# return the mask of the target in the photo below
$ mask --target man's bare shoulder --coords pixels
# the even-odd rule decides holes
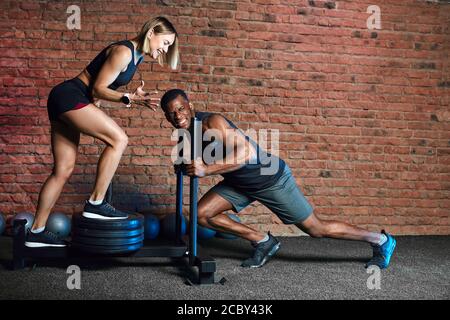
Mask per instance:
[[[225,117],[221,115],[216,113],[212,113],[207,117],[203,120],[203,124],[209,129],[222,129],[229,128],[229,125]]]

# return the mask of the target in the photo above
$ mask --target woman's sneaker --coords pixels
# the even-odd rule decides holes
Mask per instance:
[[[34,233],[30,231],[28,231],[28,232],[25,239],[25,246],[28,247],[32,248],[53,247],[65,247],[66,243],[62,240],[55,234],[49,231],[45,230],[43,231],[38,233]]]
[[[87,218],[106,220],[113,220],[126,219],[128,218],[128,214],[116,209],[111,205],[105,201],[99,205],[94,205],[87,201],[86,202],[82,215]]]
[[[280,242],[268,232],[269,239],[262,243],[256,244],[252,244],[255,248],[253,256],[249,258],[242,262],[241,266],[247,268],[256,268],[261,267],[278,251],[280,246]]]

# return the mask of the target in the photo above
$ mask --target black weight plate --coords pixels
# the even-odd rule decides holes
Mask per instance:
[[[129,213],[127,219],[115,220],[105,220],[86,218],[79,214],[72,216],[72,221],[74,226],[89,229],[112,230],[130,230],[138,228],[143,226],[144,218],[142,215],[134,213]]]
[[[100,238],[88,237],[76,236],[72,237],[72,242],[75,242],[81,244],[101,246],[124,246],[141,242],[144,240],[144,236],[145,235],[141,234],[135,237],[125,238]]]
[[[144,233],[144,228],[142,227],[136,229],[128,230],[102,230],[83,228],[75,225],[72,229],[72,234],[74,237],[81,236],[87,237],[106,238],[126,238],[140,235]]]
[[[143,242],[139,242],[134,244],[122,246],[100,246],[81,244],[76,242],[72,242],[71,246],[81,251],[98,254],[123,254],[128,253],[139,250],[143,245]]]

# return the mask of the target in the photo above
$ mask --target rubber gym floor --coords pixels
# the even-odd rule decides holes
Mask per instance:
[[[450,236],[404,236],[397,238],[397,248],[389,268],[381,271],[380,289],[368,289],[368,278],[373,275],[368,273],[363,264],[371,257],[371,247],[363,243],[304,237],[281,238],[281,248],[277,255],[262,268],[256,269],[243,269],[238,264],[251,253],[251,246],[243,240],[212,239],[202,243],[203,250],[217,260],[217,278],[226,277],[225,285],[193,286],[186,285],[184,279],[186,271],[185,263],[165,258],[110,258],[105,260],[87,261],[72,259],[68,261],[41,261],[33,268],[29,267],[23,270],[13,271],[9,269],[12,247],[12,238],[0,237],[0,299],[171,299],[175,300],[206,299],[220,300],[225,299],[296,299],[442,299],[446,300],[450,298]],[[66,269],[70,264],[77,264],[81,270],[81,290],[69,290],[66,283],[69,276]]]

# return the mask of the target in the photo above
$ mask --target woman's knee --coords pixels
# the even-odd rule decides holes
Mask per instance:
[[[128,144],[129,139],[125,132],[121,131],[114,135],[114,136],[111,143],[113,147],[119,150],[124,151]]]
[[[73,172],[75,167],[75,163],[71,163],[69,164],[65,164],[61,165],[61,164],[55,166],[53,169],[52,175],[59,180],[66,182],[71,176]]]

